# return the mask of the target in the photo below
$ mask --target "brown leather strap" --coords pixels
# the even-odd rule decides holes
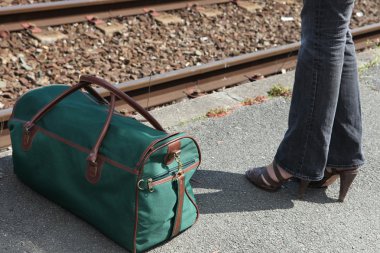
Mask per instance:
[[[167,165],[168,165],[174,161],[174,158],[177,153],[178,156],[181,148],[181,144],[180,140],[177,141],[173,142],[168,145],[168,149],[167,154],[164,159],[164,163]]]
[[[80,82],[84,82],[88,84],[96,84],[108,90],[112,93],[113,93],[118,97],[123,100],[127,103],[144,117],[152,126],[158,130],[165,132],[163,128],[153,116],[140,105],[130,97],[129,96],[106,81],[97,77],[89,75],[84,75],[80,77]]]
[[[276,161],[273,161],[273,169],[277,178],[279,182],[282,182],[286,180],[281,174],[280,172],[277,164]]]
[[[180,231],[181,227],[182,215],[184,199],[185,189],[185,175],[186,174],[182,173],[177,177],[177,204],[176,211],[174,219],[173,229],[172,232],[171,237],[174,237],[178,235]]]
[[[92,183],[96,183],[100,178],[101,169],[103,162],[104,161],[99,161],[98,156],[99,150],[102,143],[105,137],[112,119],[113,114],[115,107],[115,95],[111,93],[111,102],[109,108],[109,110],[106,121],[104,125],[96,143],[93,147],[88,157],[87,156],[88,166],[86,173],[86,179]]]
[[[92,183],[96,183],[100,178],[101,169],[103,162],[98,159],[98,154],[100,147],[109,127],[115,107],[115,96],[117,96],[125,101],[144,116],[156,129],[164,131],[161,125],[143,108],[127,95],[122,92],[105,81],[92,76],[83,76],[78,84],[72,87],[64,92],[44,107],[29,121],[24,124],[23,146],[25,150],[29,149],[32,142],[32,138],[35,134],[33,127],[37,121],[41,118],[58,103],[65,98],[65,97],[82,88],[89,87],[90,84],[94,83],[99,85],[111,92],[111,102],[107,118],[103,128],[87,159],[88,163],[88,167],[86,171],[86,179]],[[96,92],[95,90],[87,89],[90,92]]]
[[[109,110],[106,121],[102,130],[95,145],[93,147],[89,156],[88,155],[88,160],[91,162],[96,162],[98,153],[103,140],[108,130],[112,117],[115,107],[115,95],[112,94],[111,97],[111,102],[109,108]]]
[[[98,102],[98,103],[103,104],[109,104],[109,102],[104,98],[94,89],[90,86],[85,86],[84,89],[95,98]]]
[[[269,187],[276,188],[282,185],[282,184],[273,180],[270,176],[267,169],[265,168],[263,175],[262,173],[262,178],[260,176],[261,181],[263,177],[267,182],[268,184],[269,182]],[[266,183],[264,182],[263,182],[264,184]]]
[[[80,89],[88,86],[91,84],[96,84],[108,90],[127,103],[143,116],[150,124],[158,130],[165,132],[161,125],[157,122],[155,118],[141,106],[131,98],[127,95],[115,87],[104,80],[97,78],[94,76],[85,75],[80,77],[80,82],[64,92],[44,107],[28,122],[24,126],[27,131],[34,126],[33,125],[58,103],[67,96]]]

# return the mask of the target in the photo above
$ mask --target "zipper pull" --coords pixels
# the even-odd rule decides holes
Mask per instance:
[[[183,174],[183,163],[181,161],[180,156],[180,152],[176,153],[175,152],[174,157],[175,159],[178,164],[178,170],[175,177],[175,180],[178,180]]]
[[[30,128],[27,126],[24,127],[25,140],[25,144],[29,144],[30,136]]]
[[[149,192],[154,192],[154,189],[152,183],[153,183],[153,179],[151,178],[148,179],[148,185],[147,183]]]
[[[174,156],[175,159],[178,164],[178,173],[182,173],[183,166],[183,162],[182,164],[180,157],[180,153],[178,152],[179,153],[175,153]]]

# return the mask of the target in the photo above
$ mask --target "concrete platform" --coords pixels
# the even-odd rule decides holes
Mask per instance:
[[[197,182],[193,184],[201,213],[198,223],[181,235],[151,252],[207,252],[211,253],[232,252],[380,252],[380,186],[379,182],[380,142],[380,48],[360,54],[361,85],[364,128],[364,149],[367,161],[354,183],[345,203],[336,203],[339,184],[335,184],[326,190],[309,190],[303,202],[296,198],[297,184],[292,182],[285,185],[284,189],[276,193],[267,193],[252,186],[243,176],[248,167],[265,165],[271,161],[275,151],[285,131],[290,100],[285,98],[271,99],[263,104],[237,108],[231,115],[221,118],[210,119],[203,117],[208,110],[221,106],[234,106],[245,98],[264,94],[275,84],[292,85],[294,72],[269,78],[170,106],[157,109],[152,112],[163,125],[171,131],[186,131],[198,139],[202,148],[203,162],[200,169],[194,176]],[[83,221],[32,191],[13,175],[10,151],[1,154],[0,165],[0,252],[126,252],[122,248]]]

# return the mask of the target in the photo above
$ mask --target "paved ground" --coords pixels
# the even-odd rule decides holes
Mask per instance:
[[[309,190],[304,201],[296,200],[297,183],[289,183],[278,193],[268,193],[257,189],[245,180],[243,174],[247,167],[264,165],[271,161],[275,151],[285,131],[289,100],[282,98],[273,99],[260,105],[239,108],[227,117],[215,119],[204,119],[199,116],[210,109],[222,105],[236,105],[242,98],[264,93],[274,84],[290,85],[294,74],[292,72],[211,95],[160,109],[153,112],[163,124],[171,130],[188,131],[200,141],[204,159],[200,170],[196,173],[195,178],[198,182],[193,184],[201,212],[200,220],[190,229],[173,240],[150,252],[331,252],[380,252],[380,179],[378,174],[380,159],[380,66],[375,64],[380,54],[380,50],[360,54],[362,68],[361,79],[362,102],[364,122],[364,148],[367,161],[343,204],[336,202],[338,191],[338,183],[326,190]],[[6,151],[0,161],[0,252],[126,252],[87,224],[34,192],[19,182],[12,172],[12,160]]]

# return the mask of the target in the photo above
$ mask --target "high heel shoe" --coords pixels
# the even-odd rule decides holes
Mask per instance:
[[[273,169],[278,182],[273,180],[270,176],[268,172],[267,167],[252,168],[246,171],[245,175],[246,175],[247,179],[251,182],[256,186],[261,189],[272,192],[278,191],[282,186],[283,184],[293,178],[294,177],[287,178],[285,179],[280,172],[277,164],[274,160],[273,163]],[[299,191],[300,198],[302,198],[310,182],[309,181],[301,180]]]
[[[358,173],[358,168],[355,167],[353,168],[343,170],[339,170],[336,168],[332,168],[328,167],[325,171],[325,175],[322,180],[310,182],[308,186],[312,188],[325,188],[329,186],[334,183],[337,179],[339,176],[340,180],[340,188],[338,201],[343,202],[352,183]]]
[[[290,179],[284,179],[280,172],[276,162],[274,160],[273,162],[273,169],[278,181],[278,182],[274,181],[270,176],[266,167],[251,168],[247,170],[245,174],[248,180],[256,186],[260,188],[261,189],[272,192],[277,191],[282,187],[283,183],[284,183]]]

